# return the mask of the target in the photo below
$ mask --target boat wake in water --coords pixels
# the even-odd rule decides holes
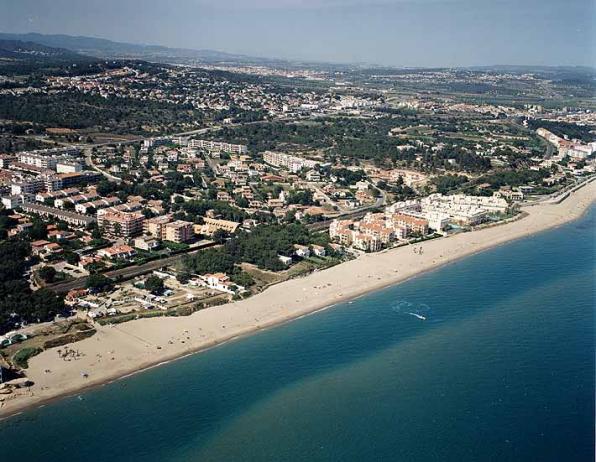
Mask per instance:
[[[408,314],[422,320],[426,320],[426,317],[422,315],[416,313],[410,312],[406,313]]]
[[[392,306],[392,310],[396,312],[401,314],[413,316],[421,320],[427,320],[428,313],[431,311],[431,308],[427,305],[423,303],[415,303],[409,302],[405,300],[401,300]]]

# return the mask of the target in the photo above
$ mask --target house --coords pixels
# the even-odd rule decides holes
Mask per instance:
[[[319,257],[323,257],[326,255],[326,251],[324,247],[322,246],[316,245],[312,245],[311,247],[314,254]]]
[[[31,243],[32,253],[34,255],[43,258],[53,254],[62,252],[62,249],[59,244],[50,242],[45,240],[39,240]]]
[[[98,255],[104,257],[111,259],[127,259],[132,257],[136,255],[136,251],[131,247],[127,245],[119,245],[102,249],[97,252]]]
[[[12,237],[20,234],[23,233],[33,226],[34,225],[30,222],[24,222],[17,224],[17,226],[16,227],[9,230],[8,234]]]
[[[329,246],[333,251],[338,253],[342,253],[344,252],[344,248],[341,244],[331,243],[330,242]]]
[[[142,250],[149,251],[157,249],[160,245],[159,241],[157,239],[151,238],[147,238],[139,237],[134,240],[134,247]]]
[[[314,182],[320,182],[321,180],[321,176],[319,172],[315,170],[311,170],[307,172],[306,177],[307,181]]]
[[[62,241],[71,239],[75,238],[75,234],[71,232],[62,231],[60,230],[54,229],[48,231],[48,237],[56,239],[58,241]]]
[[[301,245],[297,244],[294,244],[294,255],[295,255],[302,258],[306,258],[310,257],[310,250],[308,246]]]
[[[101,257],[96,255],[91,255],[93,256],[82,256],[79,261],[78,263],[78,267],[83,270],[87,270],[88,267],[92,265],[101,261],[102,259]]]
[[[215,273],[211,274],[200,275],[199,277],[203,284],[212,289],[220,291],[231,294],[236,294],[236,293],[245,291],[245,287],[233,284],[225,273]]]
[[[87,295],[88,291],[87,289],[73,289],[69,291],[65,297],[65,303],[68,305],[74,305],[78,302],[79,298],[84,296]]]
[[[267,202],[267,206],[273,208],[279,208],[284,206],[285,204],[284,200],[282,199],[278,199],[272,198],[274,199],[269,199]]]
[[[292,262],[292,258],[287,256],[282,255],[278,255],[278,258],[284,265],[289,266]]]

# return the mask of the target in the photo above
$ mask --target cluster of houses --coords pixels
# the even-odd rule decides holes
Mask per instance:
[[[509,207],[509,203],[499,195],[488,197],[461,195],[451,195],[433,194],[424,198],[398,202],[387,207],[383,213],[368,213],[360,220],[334,220],[330,226],[329,233],[332,240],[341,244],[363,251],[374,252],[382,249],[397,241],[403,241],[413,237],[424,237],[431,231],[438,233],[444,233],[451,225],[466,226],[474,226],[488,220],[491,215],[506,213]]]
[[[578,141],[572,141],[558,136],[546,129],[542,128],[538,128],[536,132],[538,135],[552,144],[558,149],[558,157],[561,159],[567,156],[573,159],[585,159],[596,151],[596,142],[585,144]]]
[[[83,170],[83,163],[79,160],[80,152],[77,148],[62,148],[54,149],[22,152],[17,155],[0,154],[0,193],[4,207],[8,209],[14,209],[26,202],[31,202],[35,200],[35,195],[39,193],[66,190],[81,184],[91,184],[100,180],[101,176],[98,172]]]
[[[331,239],[345,246],[368,252],[376,252],[387,246],[394,241],[406,239],[413,235],[423,236],[428,234],[429,225],[427,220],[413,216],[401,213],[385,212],[387,213],[368,213],[360,220],[335,220],[331,223],[329,231]]]
[[[47,83],[43,90],[52,92],[73,91],[100,96],[104,98],[125,98],[143,101],[158,101],[173,104],[191,105],[197,109],[219,111],[237,108],[253,112],[257,108],[273,116],[316,111],[334,112],[361,109],[373,104],[369,99],[343,95],[339,97],[331,94],[309,91],[280,92],[272,91],[269,84],[251,81],[228,80],[224,75],[205,77],[205,69],[177,68],[164,68],[160,76],[129,66],[118,69],[110,69],[96,74],[69,76],[52,76],[47,78]],[[230,67],[226,66],[222,69],[257,75],[271,72],[260,66],[252,67]],[[303,71],[292,71],[292,78]],[[38,88],[29,87],[28,91],[38,90]],[[232,121],[224,118],[224,123]]]

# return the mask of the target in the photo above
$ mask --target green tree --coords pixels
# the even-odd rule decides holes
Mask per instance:
[[[144,288],[153,294],[161,294],[164,289],[164,281],[156,275],[151,275],[145,280],[144,284]]]
[[[48,283],[52,283],[55,279],[57,272],[54,267],[50,266],[45,266],[41,268],[40,268],[37,273],[44,281]]]
[[[100,230],[95,222],[93,228],[91,232],[91,237],[96,240],[103,238]]]
[[[47,239],[48,234],[47,233],[47,227],[43,222],[39,220],[35,220],[32,225],[29,229],[29,236],[34,240],[38,240]]]
[[[91,274],[87,279],[86,284],[86,288],[92,291],[101,292],[111,289],[113,286],[113,280],[107,277],[102,274]]]
[[[181,271],[183,272],[179,272],[176,277],[177,281],[181,283],[182,284],[187,284],[191,277],[190,273],[186,271]]]
[[[68,263],[72,265],[76,265],[80,260],[80,256],[76,253],[71,251],[65,251],[63,255],[64,260]]]
[[[245,287],[251,287],[255,282],[252,276],[248,273],[244,271],[232,275],[231,278],[232,282],[233,282],[238,285]]]
[[[212,238],[216,243],[221,244],[225,242],[229,235],[229,233],[222,229],[218,229],[213,233]]]

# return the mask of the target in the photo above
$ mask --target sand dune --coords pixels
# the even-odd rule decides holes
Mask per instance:
[[[81,353],[80,359],[66,362],[60,358],[56,349],[49,349],[29,361],[28,375],[35,383],[31,393],[6,401],[0,411],[0,415],[6,416],[23,409],[63,395],[76,393],[84,388],[97,385],[172,359],[213,346],[238,336],[290,320],[356,296],[396,283],[455,260],[514,239],[530,235],[580,217],[595,198],[596,182],[592,182],[572,194],[560,204],[542,204],[523,209],[528,214],[524,218],[502,225],[430,241],[415,246],[424,248],[422,254],[414,253],[411,245],[375,254],[368,254],[349,262],[271,287],[264,292],[243,301],[202,310],[188,317],[143,319],[114,326],[99,326],[97,335],[70,346]]]

